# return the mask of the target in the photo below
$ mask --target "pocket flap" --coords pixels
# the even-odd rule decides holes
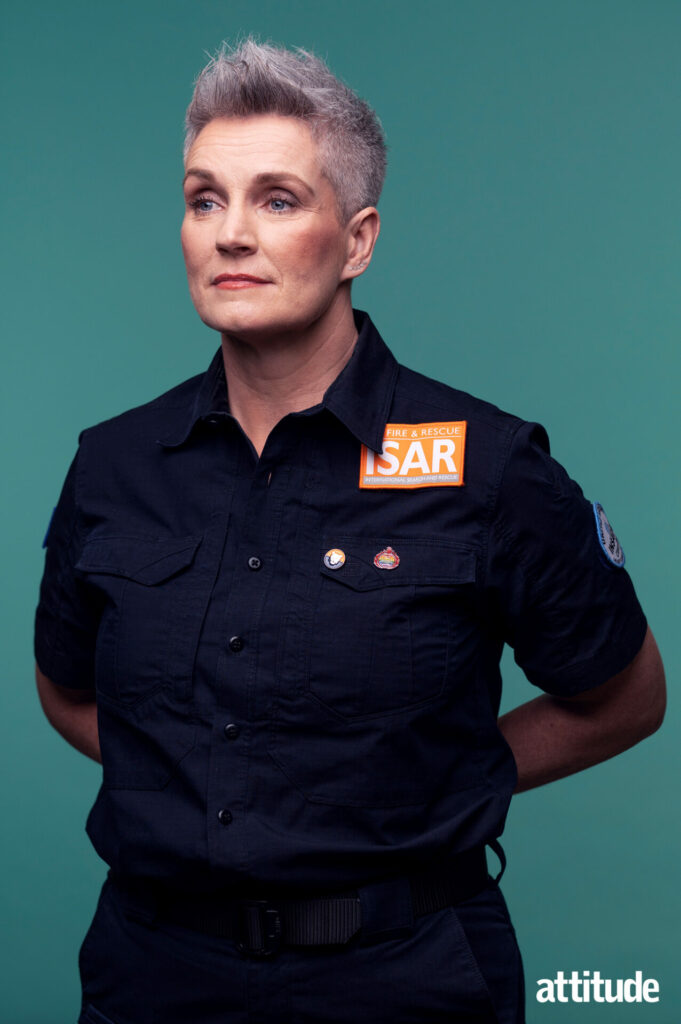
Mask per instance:
[[[476,549],[461,546],[452,542],[425,538],[393,539],[388,543],[384,538],[380,539],[349,537],[330,537],[329,549],[334,547],[343,551],[346,561],[338,568],[330,569],[323,562],[323,551],[320,559],[321,571],[323,575],[356,590],[361,591],[390,586],[413,585],[436,585],[448,586],[474,583],[476,578]],[[398,557],[400,562],[393,568],[379,568],[373,560],[389,547]]]
[[[85,543],[75,569],[88,573],[97,573],[124,577],[148,586],[161,582],[190,566],[201,540],[195,536],[158,540],[119,536],[93,539]]]

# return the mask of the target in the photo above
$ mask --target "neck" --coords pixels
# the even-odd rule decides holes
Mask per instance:
[[[349,360],[357,337],[349,295],[346,302],[332,305],[324,315],[304,330],[276,335],[255,341],[223,333],[222,338],[222,351],[229,396],[230,409],[260,456],[270,432],[279,421],[289,413],[303,410],[319,403],[327,389]]]

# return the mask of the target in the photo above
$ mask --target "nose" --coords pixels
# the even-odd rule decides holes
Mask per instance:
[[[255,227],[251,216],[244,203],[232,202],[220,213],[215,245],[218,251],[234,254],[245,254],[253,252],[257,247]]]

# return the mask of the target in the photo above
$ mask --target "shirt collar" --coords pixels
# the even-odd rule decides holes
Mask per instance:
[[[367,313],[354,309],[355,324],[358,331],[358,337],[352,354],[347,364],[325,393],[322,404],[331,412],[366,446],[379,453],[382,449],[385,428],[392,403],[399,366],[395,358],[381,337]]]
[[[197,379],[200,383],[193,400],[185,410],[178,414],[176,424],[157,441],[165,448],[174,448],[183,445],[189,438],[198,420],[209,419],[214,416],[226,416],[229,412],[222,349],[218,348],[204,374]]]
[[[366,313],[358,310],[353,310],[358,337],[349,361],[327,390],[318,406],[304,412],[308,415],[325,408],[344,424],[359,441],[376,452],[381,452],[385,427],[391,406],[399,367],[397,362]],[[229,415],[229,406],[221,347],[216,353],[201,380],[193,402],[180,418],[176,430],[169,431],[158,443],[167,448],[178,447],[187,441],[198,420]]]

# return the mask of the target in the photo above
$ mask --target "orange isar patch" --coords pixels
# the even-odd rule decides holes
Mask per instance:
[[[445,486],[462,486],[463,476],[466,429],[466,421],[412,424],[386,424],[381,455],[362,445],[361,451],[359,485],[361,489],[392,488],[411,488]]]

